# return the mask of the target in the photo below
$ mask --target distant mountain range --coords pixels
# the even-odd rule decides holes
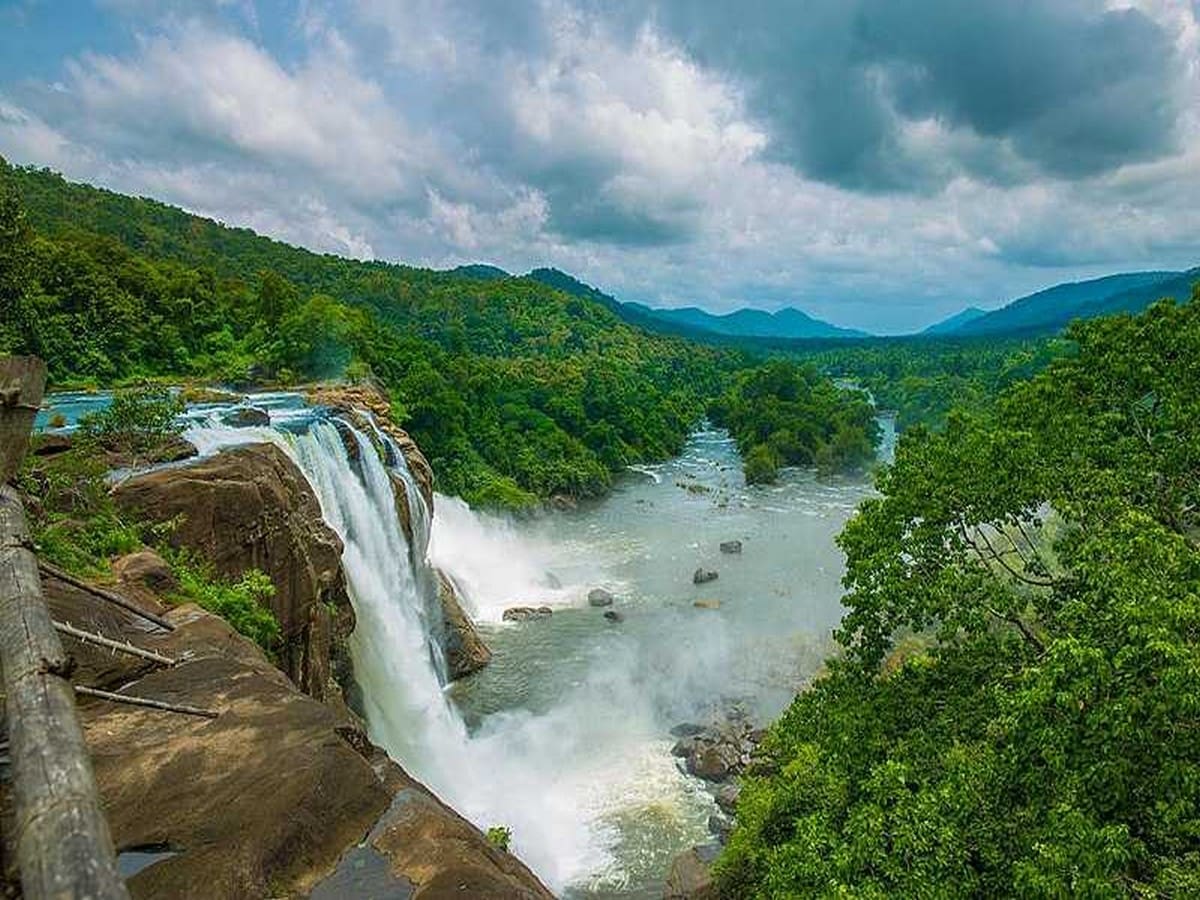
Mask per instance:
[[[1161,297],[1170,296],[1184,302],[1191,297],[1192,284],[1200,279],[1200,267],[1183,271],[1151,271],[1118,274],[1090,280],[1061,284],[1015,300],[1001,308],[980,315],[973,307],[927,329],[922,333],[954,336],[1019,335],[1049,334],[1059,331],[1075,318],[1088,318],[1120,312],[1138,312]]]
[[[1159,298],[1170,295],[1181,301],[1190,299],[1192,284],[1200,280],[1200,267],[1182,271],[1150,271],[1117,274],[1090,280],[1060,284],[1017,299],[991,312],[972,305],[920,332],[919,336],[942,337],[1029,336],[1059,332],[1074,319],[1141,310]],[[627,322],[647,330],[700,339],[801,340],[860,339],[872,337],[868,332],[835,326],[792,307],[774,312],[745,308],[719,316],[695,307],[669,309],[622,301],[557,269],[538,267],[524,276],[573,295],[601,303]],[[453,273],[482,280],[515,277],[502,269],[483,263],[454,268]]]

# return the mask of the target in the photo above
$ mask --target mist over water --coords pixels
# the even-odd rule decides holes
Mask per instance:
[[[668,729],[683,721],[708,721],[720,706],[736,701],[766,724],[812,676],[830,647],[829,634],[839,619],[842,559],[833,539],[869,487],[862,479],[817,480],[810,472],[789,471],[776,487],[747,488],[733,443],[723,431],[700,430],[677,460],[625,473],[605,500],[526,522],[477,513],[455,498],[437,496],[431,524],[401,457],[389,461],[415,503],[415,548],[411,551],[396,521],[388,472],[363,433],[353,433],[360,451],[352,461],[336,428],[320,414],[282,395],[271,403],[271,427],[234,429],[221,424],[216,410],[194,412],[187,436],[206,454],[233,444],[270,440],[290,454],[312,484],[326,520],[345,541],[344,563],[358,622],[351,644],[372,738],[443,799],[482,828],[501,824],[513,830],[512,848],[557,893],[569,898],[658,897],[671,858],[687,846],[708,840],[706,821],[715,808],[702,783],[679,771]],[[447,689],[431,642],[430,569],[424,561],[449,572],[495,655],[490,666]],[[610,589],[622,622],[610,622],[585,599],[594,586]],[[551,618],[512,623],[501,621],[504,609],[515,605],[553,607]],[[691,573],[701,566],[719,571],[718,581],[695,587]],[[717,546],[726,539],[743,541],[742,555],[721,554]],[[719,609],[695,608],[695,600],[719,601]]]

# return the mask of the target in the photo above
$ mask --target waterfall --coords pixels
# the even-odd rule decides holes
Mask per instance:
[[[435,636],[441,626],[436,577],[429,555],[465,590],[464,604],[498,621],[505,597],[531,597],[543,602],[564,601],[571,591],[546,583],[546,561],[499,521],[478,516],[459,500],[440,497],[441,537],[433,537],[433,517],[396,443],[367,417],[356,417],[358,425],[306,407],[270,407],[271,426],[232,427],[221,422],[222,409],[202,409],[189,414],[185,436],[204,456],[232,446],[263,442],[277,445],[296,463],[317,496],[324,519],[344,543],[342,560],[357,623],[350,640],[355,677],[361,688],[370,737],[445,802],[481,828],[499,824],[512,826],[515,849],[554,890],[583,873],[598,871],[609,863],[610,828],[591,825],[605,807],[594,785],[625,785],[630,777],[643,786],[674,776],[674,764],[656,759],[650,772],[631,753],[597,754],[596,747],[620,747],[612,732],[628,730],[628,721],[611,716],[589,717],[580,704],[570,702],[550,716],[511,711],[493,716],[487,726],[472,736],[444,691],[444,666]],[[394,490],[403,485],[413,532],[411,548],[397,519]],[[583,699],[610,692],[611,685],[587,681],[571,695]],[[626,714],[640,699],[629,687],[620,704]]]
[[[443,692],[444,665],[439,644],[431,638],[438,632],[436,581],[423,556],[429,541],[430,514],[398,447],[384,432],[375,429],[389,465],[381,461],[372,439],[351,424],[313,415],[295,418],[283,426],[234,428],[221,424],[215,412],[197,422],[185,435],[205,454],[230,446],[267,441],[281,448],[304,474],[318,499],[324,520],[344,542],[342,560],[357,623],[350,640],[355,676],[361,690],[371,738],[408,767],[441,796],[451,798],[459,793],[466,764],[467,729]],[[389,469],[404,484],[413,526],[414,546],[411,550],[398,521]],[[353,457],[347,450],[343,435],[358,447]]]

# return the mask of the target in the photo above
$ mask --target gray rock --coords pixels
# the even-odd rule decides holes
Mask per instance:
[[[736,807],[741,789],[739,785],[735,784],[724,784],[714,792],[714,798],[718,807],[725,813],[732,816],[736,813]]]
[[[504,611],[502,615],[502,620],[507,621],[525,621],[550,617],[553,611],[550,607],[543,606],[539,607],[519,606],[509,608]]]
[[[715,813],[710,815],[707,821],[707,826],[710,832],[718,841],[722,845],[726,844],[733,830],[734,823],[729,817]]]
[[[222,414],[221,421],[230,426],[237,427],[268,426],[270,422],[269,414],[265,410],[255,407],[237,407]]]
[[[717,580],[718,576],[718,572],[714,570],[707,570],[701,567],[696,570],[693,575],[693,583],[698,585],[711,582]]]
[[[624,616],[619,612],[612,610],[608,610],[603,613],[604,618],[609,621],[615,623],[619,623],[624,621]]]
[[[741,554],[743,547],[741,540],[731,540],[727,541],[721,542],[719,546],[720,552],[727,554]]]
[[[680,723],[669,730],[672,737],[686,737],[695,736],[703,733],[707,730],[706,726],[701,725],[694,723]]]
[[[614,597],[612,593],[603,588],[593,588],[588,595],[588,601],[591,606],[596,607],[603,607],[612,605],[614,601]]]

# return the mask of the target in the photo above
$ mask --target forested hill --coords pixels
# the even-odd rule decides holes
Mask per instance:
[[[536,279],[478,266],[445,272],[312,253],[158,203],[72,183],[46,170],[10,167],[0,162],[0,352],[36,353],[47,360],[54,386],[110,385],[147,379],[216,381],[237,386],[282,385],[327,378],[376,378],[390,390],[395,414],[431,457],[442,490],[490,506],[521,507],[560,493],[580,497],[599,494],[624,465],[671,456],[735,373],[751,363],[741,353],[648,333],[625,322],[600,298],[561,291]]]
[[[147,378],[194,378],[244,385],[370,375],[384,382],[394,398],[397,414],[431,457],[443,490],[489,505],[519,506],[559,492],[582,497],[605,490],[614,471],[629,463],[674,454],[721,385],[734,356],[645,333],[625,324],[601,305],[523,278],[483,278],[316,254],[152,202],[68,182],[51,172],[0,166],[0,304],[0,352],[35,352],[48,360],[54,385],[111,384]]]

